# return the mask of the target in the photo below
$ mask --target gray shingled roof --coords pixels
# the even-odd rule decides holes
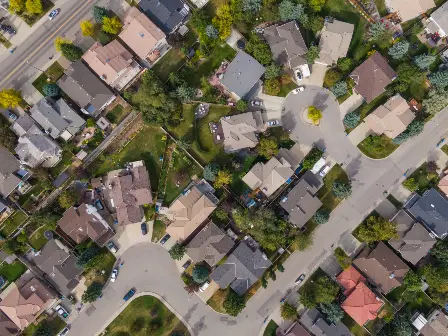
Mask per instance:
[[[43,98],[39,101],[31,108],[30,113],[32,117],[44,130],[48,134],[54,139],[58,138],[61,133],[68,127],[69,123],[62,118],[55,110],[45,98]]]
[[[5,148],[0,146],[0,193],[3,197],[7,197],[17,187],[22,180],[14,174],[20,167],[20,164],[16,157]]]
[[[189,12],[184,6],[184,2],[180,0],[140,0],[139,6],[144,13],[161,29],[166,33],[170,33],[181,23],[185,20],[189,13]]]
[[[306,311],[301,317],[299,321],[305,328],[316,336],[352,336],[352,334],[346,326],[341,322],[334,324],[330,322],[325,320],[324,316],[315,308]]]
[[[448,33],[448,2],[445,2],[444,4],[431,14],[431,17],[437,24],[445,33]]]

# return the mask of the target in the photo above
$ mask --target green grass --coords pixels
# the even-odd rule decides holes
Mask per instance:
[[[109,171],[123,167],[126,162],[131,162],[140,160],[144,161],[149,173],[152,190],[157,190],[161,164],[158,157],[163,156],[165,149],[165,141],[161,140],[164,134],[158,127],[150,126],[145,126],[130,143],[118,153],[115,153],[106,157],[102,162],[94,163],[91,172],[94,177],[103,176]]]
[[[29,238],[29,244],[36,250],[34,251],[39,251],[47,242],[48,241],[44,234],[45,231],[49,230],[49,228],[45,226],[42,226],[33,233]]]
[[[428,295],[422,291],[419,292],[414,296],[412,301],[408,302],[405,307],[406,311],[410,313],[412,313],[416,311],[418,311],[426,316],[431,312],[436,305]]]
[[[272,320],[270,320],[264,331],[263,336],[274,336],[276,335],[276,331],[279,326]]]
[[[12,45],[8,39],[7,40],[3,34],[0,34],[0,43],[6,48],[10,48]]]
[[[441,148],[442,151],[447,155],[448,155],[448,145],[443,145]]]
[[[0,234],[4,237],[6,238],[7,237],[15,231],[20,224],[21,224],[26,220],[27,216],[22,210],[16,212],[5,220],[3,223],[3,225],[0,230]]]
[[[193,135],[194,130],[194,126],[195,120],[194,111],[197,105],[198,104],[183,104],[182,109],[182,117],[183,119],[179,125],[174,127],[169,125],[167,128],[172,135],[178,139],[181,137],[188,135]]]
[[[48,77],[45,73],[41,73],[32,83],[33,87],[34,86],[44,97],[45,95],[43,91],[43,87],[47,84],[51,82],[47,81]]]
[[[344,318],[341,321],[351,332],[354,336],[369,336],[370,334],[368,331],[361,326],[356,323],[349,315],[345,314]]]
[[[166,227],[164,223],[160,220],[155,220],[153,227],[152,240],[152,242],[157,242],[164,236],[166,231]]]
[[[291,82],[287,84],[281,84],[280,89],[280,91],[278,95],[276,96],[285,97],[286,97],[289,93],[290,92],[296,88],[297,88],[297,85],[293,82]]]
[[[50,67],[46,69],[45,74],[54,82],[56,82],[64,73],[64,69],[60,64],[60,63],[56,61]]]
[[[167,336],[172,335],[175,331],[182,332],[186,335],[190,335],[184,324],[159,300],[151,296],[143,296],[137,298],[130,303],[106,329],[105,336],[113,336],[122,334],[137,336],[151,335],[158,336]],[[143,326],[137,332],[135,327],[134,329],[136,319]],[[148,329],[152,327],[154,329]]]
[[[61,173],[69,166],[72,164],[73,153],[69,151],[65,150],[63,150],[61,161],[55,166],[49,169],[50,172],[53,177],[57,177]]]
[[[207,302],[207,305],[211,307],[211,308],[219,313],[226,314],[226,312],[223,306],[223,304],[227,296],[229,289],[229,287],[228,287],[224,289],[218,289]]]
[[[439,179],[438,175],[436,173],[430,180],[428,177],[427,162],[425,162],[407,178],[414,178],[414,179],[418,184],[418,189],[415,191],[421,195],[426,191],[432,188],[433,187],[437,186]]]
[[[19,198],[18,203],[23,207],[31,200],[31,196],[34,195],[35,197],[39,196],[42,192],[46,190],[47,185],[46,185],[45,181],[37,180],[35,185],[25,194],[24,195],[20,195]]]
[[[323,179],[324,184],[317,193],[317,197],[322,201],[324,208],[331,212],[342,200],[335,197],[332,192],[333,184],[337,180],[345,183],[349,183],[349,179],[346,173],[340,165],[336,163]]]
[[[86,279],[86,286],[90,285],[93,282],[98,282],[104,284],[109,277],[114,265],[116,261],[116,257],[104,246],[101,253],[102,257],[100,261],[93,267],[86,271],[84,275]],[[103,275],[102,272],[104,269],[105,273]]]
[[[167,52],[152,68],[155,74],[164,81],[168,80],[169,74],[179,69],[185,61],[185,56],[182,52],[173,48]]]
[[[17,280],[20,276],[26,272],[27,268],[21,261],[17,260],[16,260],[10,264],[4,263],[0,265],[0,275],[10,282],[13,282]]]
[[[66,325],[66,322],[61,319],[58,315],[54,315],[54,318],[50,319],[49,317],[42,319],[37,325],[31,324],[23,331],[22,335],[25,336],[34,336],[34,335],[36,331],[42,323],[48,323],[51,329],[52,329],[53,335],[57,335]]]
[[[362,142],[357,145],[358,149],[365,155],[371,158],[376,159],[382,159],[387,157],[395,151],[399,146],[399,145],[392,142],[392,139],[389,138],[384,134],[380,136],[381,138],[381,146],[377,146],[373,147],[367,145],[367,138],[362,141]]]
[[[118,104],[110,111],[110,112],[106,114],[106,118],[112,123],[115,124],[119,124],[125,117],[129,111],[125,109],[122,105]]]

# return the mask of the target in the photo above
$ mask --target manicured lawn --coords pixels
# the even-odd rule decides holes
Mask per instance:
[[[4,45],[5,48],[10,48],[12,45],[8,39],[2,34],[0,34],[0,43]]]
[[[347,326],[347,327],[351,332],[354,336],[369,336],[370,334],[368,331],[361,326],[356,323],[349,315],[345,314],[344,318],[340,321]]]
[[[229,288],[225,288],[227,289],[218,289],[213,295],[207,302],[207,306],[208,305],[214,310],[220,313],[226,314],[226,312],[224,308],[223,307],[223,303],[228,294]]]
[[[165,82],[168,78],[170,73],[175,71],[179,69],[184,62],[185,55],[182,52],[172,48],[156,63],[152,69],[157,76]]]
[[[66,325],[66,322],[59,317],[58,315],[54,315],[54,318],[50,319],[49,317],[46,318],[41,320],[37,325],[31,324],[23,331],[22,335],[27,336],[34,336],[34,334],[41,324],[46,323],[48,323],[53,332],[53,335],[57,335]]]
[[[48,82],[48,77],[45,73],[41,73],[41,75],[34,80],[32,84],[44,97],[45,95],[43,91],[43,87],[47,84],[51,82],[49,80]]]
[[[106,157],[104,161],[93,167],[92,175],[96,177],[105,175],[109,171],[120,168],[126,163],[140,160],[144,160],[147,169],[149,173],[152,190],[157,190],[161,164],[158,157],[163,156],[165,148],[165,141],[161,139],[166,135],[158,127],[150,126],[145,126],[131,142],[118,153],[115,153]]]
[[[365,139],[357,146],[360,151],[365,155],[371,158],[376,159],[381,159],[385,158],[394,152],[399,146],[399,145],[392,142],[392,140],[385,135],[381,135],[381,144],[377,146],[368,145],[368,138],[372,136],[370,136]]]
[[[8,265],[5,261],[1,266],[0,264],[0,275],[10,282],[13,282],[17,280],[20,276],[26,272],[27,268],[21,261],[17,260]]]
[[[263,336],[274,336],[276,335],[276,331],[278,327],[278,325],[272,320],[270,320],[264,331]]]
[[[425,162],[416,170],[408,177],[410,178],[414,178],[414,179],[418,184],[418,189],[415,191],[421,195],[426,191],[437,185],[439,181],[439,177],[436,173],[430,180],[428,177],[427,163]]]
[[[47,243],[48,239],[44,236],[44,232],[48,230],[47,226],[42,226],[32,234],[29,238],[29,242],[31,246],[36,250],[34,251],[38,251]]]
[[[289,93],[290,92],[296,88],[298,86],[293,82],[291,82],[287,84],[281,84],[280,91],[281,92],[277,95],[281,97],[286,97]]]
[[[115,124],[119,124],[126,116],[129,112],[129,110],[125,109],[122,105],[118,104],[108,113],[107,112],[106,117],[111,123]]]
[[[103,247],[101,252],[102,256],[100,262],[86,272],[84,275],[86,279],[86,286],[90,285],[93,281],[104,284],[109,277],[115,263],[116,257],[105,247]],[[102,271],[105,271],[103,275]]]
[[[46,75],[54,82],[56,82],[64,73],[64,69],[60,64],[60,63],[56,61],[45,71]]]
[[[15,231],[17,227],[21,224],[26,220],[27,216],[22,210],[16,212],[5,220],[2,224],[3,225],[1,228],[0,233],[3,237],[7,237]]]
[[[62,172],[66,169],[66,167],[70,166],[72,162],[73,155],[74,154],[69,151],[65,150],[63,150],[62,157],[61,161],[55,166],[51,168],[50,167],[50,172],[53,177],[57,177]]]
[[[156,220],[154,223],[153,227],[152,242],[157,242],[165,235],[166,229],[166,225],[160,220]]]
[[[193,136],[195,119],[194,113],[195,107],[196,109],[197,104],[183,104],[182,109],[182,116],[183,120],[179,125],[174,127],[169,125],[167,128],[170,133],[171,134],[178,139],[181,137],[190,135]]]
[[[441,148],[441,149],[444,153],[448,155],[448,145],[443,145]]]
[[[318,198],[322,201],[324,208],[331,212],[342,200],[335,197],[332,192],[333,184],[337,180],[345,183],[349,183],[349,179],[346,173],[340,165],[336,163],[323,179],[324,184],[317,193]]]
[[[174,334],[174,332],[183,332],[186,336],[190,334],[184,324],[159,300],[151,296],[143,296],[137,298],[129,304],[105,330],[105,336],[129,335],[138,336],[154,335],[167,336]]]

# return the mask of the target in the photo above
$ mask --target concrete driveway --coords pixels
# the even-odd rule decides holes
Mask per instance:
[[[354,111],[355,110],[360,106],[361,106],[364,101],[364,100],[361,95],[358,94],[354,92],[351,96],[346,99],[341,105],[340,103],[340,112],[341,118],[342,120],[345,116],[347,114]]]
[[[299,81],[296,80],[294,76],[293,77],[295,82],[299,85],[312,85],[321,87],[323,86],[324,78],[326,72],[328,68],[324,65],[320,64],[313,64],[310,68],[311,73],[309,77]]]
[[[147,223],[148,234],[144,235],[142,234],[141,229],[141,224],[139,223],[126,225],[117,229],[117,234],[113,240],[119,249],[116,254],[115,254],[117,258],[123,254],[129,248],[134,245],[142,243],[150,243],[151,241],[153,225],[153,220]]]
[[[355,147],[356,146],[361,142],[368,136],[372,134],[373,134],[373,132],[368,124],[364,122],[361,122],[354,130],[348,134],[348,138],[352,143]]]
[[[197,295],[206,303],[220,287],[219,286],[217,283],[212,280],[211,279],[210,284],[204,292],[197,292]]]

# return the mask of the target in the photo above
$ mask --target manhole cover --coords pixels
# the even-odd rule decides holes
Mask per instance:
[[[51,231],[46,231],[45,230],[44,235],[47,239],[48,240],[52,239],[53,237],[53,232]]]

